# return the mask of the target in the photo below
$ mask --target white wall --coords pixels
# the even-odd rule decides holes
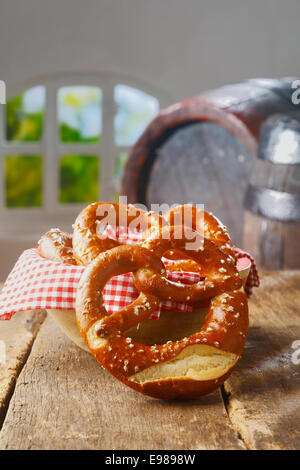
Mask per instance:
[[[63,72],[86,71],[120,73],[136,78],[168,92],[172,101],[194,95],[205,89],[255,76],[268,76],[299,75],[300,13],[300,0],[101,0],[1,0],[0,9],[0,78],[7,81],[8,94],[12,94],[23,83],[30,83],[37,78]]]
[[[299,76],[300,20],[300,0],[205,0],[0,0],[0,78],[6,82],[9,97],[45,77],[65,73],[95,73],[121,74],[164,92],[170,102],[197,94],[203,90],[257,76],[277,77],[286,75]],[[31,245],[33,241],[5,242],[0,241],[0,280],[4,278],[14,262],[18,252]]]

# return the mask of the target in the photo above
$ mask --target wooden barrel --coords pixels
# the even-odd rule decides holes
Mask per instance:
[[[243,237],[244,205],[244,198],[255,164],[260,127],[269,116],[276,113],[288,113],[296,109],[290,97],[294,91],[291,86],[294,78],[281,79],[254,79],[239,83],[222,87],[172,105],[162,111],[150,124],[131,151],[124,173],[121,189],[121,193],[127,196],[130,203],[157,204],[194,203],[205,204],[206,209],[212,211],[223,220],[230,229],[234,242],[241,246]]]
[[[258,264],[270,269],[295,268],[300,268],[300,111],[291,113],[272,115],[261,126],[259,143],[255,167],[245,196],[245,200],[244,247],[252,253]]]

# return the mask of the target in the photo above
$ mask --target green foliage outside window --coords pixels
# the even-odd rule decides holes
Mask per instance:
[[[100,88],[89,86],[70,86],[59,88],[57,96],[57,131],[61,144],[68,143],[89,143],[100,142],[102,131],[102,92]],[[43,135],[46,99],[46,93],[44,85],[31,88],[9,100],[6,106],[6,126],[5,133],[8,143],[20,142],[37,143],[41,142]],[[4,170],[6,193],[6,207],[41,207],[43,202],[42,174],[43,156],[31,155],[7,155],[4,161]],[[99,186],[99,172],[100,160],[98,156],[66,155],[61,158],[58,177],[59,181],[59,193],[57,197],[60,203],[88,203],[98,200],[101,193]],[[147,125],[158,111],[158,101],[153,97],[133,88],[123,85],[117,85],[115,89],[115,101],[118,107],[115,119],[115,140],[118,145],[132,145]],[[116,157],[115,172],[115,178],[120,182],[127,157],[127,153],[121,153]]]
[[[5,157],[6,200],[6,207],[38,207],[42,206],[42,156],[32,155],[25,156],[9,155]]]
[[[115,142],[119,145],[126,145],[130,146],[134,144],[157,113],[159,109],[159,103],[157,99],[139,90],[125,85],[120,84],[115,87],[115,101],[117,105],[117,112],[115,116]]]
[[[98,156],[68,155],[61,157],[60,166],[60,203],[90,203],[98,200],[99,196],[99,189],[98,180],[99,166],[100,162]]]
[[[39,86],[18,95],[7,102],[6,109],[6,137],[8,141],[27,142],[38,142],[42,138],[43,128],[43,123],[45,99],[45,92],[44,87]]]
[[[69,142],[76,143],[91,143],[98,142],[101,136],[102,122],[102,93],[99,87],[83,86],[73,86],[69,87],[63,87],[58,90],[58,116],[60,140],[65,143]]]
[[[119,185],[123,175],[124,169],[126,163],[128,158],[128,154],[124,152],[122,152],[117,155],[115,163],[115,178]],[[119,191],[116,191],[114,197],[115,202],[118,202],[120,194]]]
[[[120,181],[123,175],[124,168],[128,158],[128,154],[124,152],[117,154],[117,156],[115,166],[115,175]]]
[[[69,126],[65,123],[61,123],[59,127],[60,137],[62,142],[83,143],[89,143],[98,142],[99,138],[97,137],[91,137],[87,138],[83,137],[80,131]]]

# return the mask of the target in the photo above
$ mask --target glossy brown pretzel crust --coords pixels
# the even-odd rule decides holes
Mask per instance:
[[[135,278],[142,279],[146,272],[158,278],[164,278],[164,267],[157,255],[146,247],[125,245],[103,252],[86,270],[81,279],[77,293],[76,314],[79,328],[90,350],[103,367],[128,386],[143,393],[159,398],[191,398],[208,393],[220,385],[232,371],[242,353],[248,326],[248,311],[246,295],[242,292],[223,284],[217,289],[227,289],[213,298],[203,327],[197,332],[185,338],[151,346],[144,345],[136,342],[126,335],[126,331],[146,318],[158,305],[160,298],[147,290],[147,278],[143,282],[143,290],[135,302],[115,314],[108,315],[104,305],[102,293],[106,282],[113,276],[127,272],[134,272]],[[207,247],[207,256],[214,257],[211,261],[216,263],[216,253],[221,256],[226,256],[222,251],[206,238],[203,253]],[[204,372],[197,369],[199,361],[204,367]],[[189,365],[197,364],[196,370],[190,371]],[[174,370],[175,375],[168,376],[168,370]],[[237,276],[231,278],[240,287],[240,281],[236,281]],[[202,258],[197,256],[197,262],[202,262]]]
[[[52,229],[43,235],[39,242],[39,252],[41,256],[47,259],[58,262],[67,264],[76,265],[77,263],[73,253],[72,242],[72,235],[59,229]]]

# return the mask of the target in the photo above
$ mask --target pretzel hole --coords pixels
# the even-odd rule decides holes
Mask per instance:
[[[91,326],[87,332],[87,341],[89,346],[95,349],[99,349],[103,347],[107,344],[107,339],[106,339],[99,337],[97,333],[96,332],[97,326],[97,322]]]
[[[175,311],[161,311],[159,320],[147,319],[136,326],[131,328],[124,333],[124,335],[130,337],[137,343],[149,346],[164,344],[168,341],[176,341],[189,336],[199,331],[203,325],[209,308],[199,308],[198,310],[194,309],[192,313],[187,313]]]
[[[201,345],[193,345],[185,348],[176,358],[158,365],[151,367],[131,376],[129,380],[140,384],[167,379],[182,378],[188,378],[196,380],[216,380],[228,372],[235,364],[239,358],[237,355],[220,350],[211,346]]]

